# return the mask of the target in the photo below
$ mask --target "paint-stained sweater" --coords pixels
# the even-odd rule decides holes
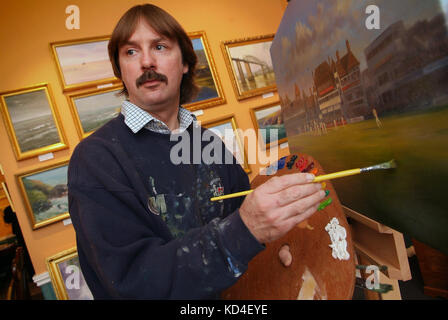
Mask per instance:
[[[243,198],[235,198],[211,203],[210,198],[223,193],[231,193],[249,189],[248,177],[239,164],[173,164],[169,156],[172,146],[179,146],[178,141],[170,141],[170,135],[141,130],[134,134],[125,124],[121,114],[78,144],[71,157],[68,173],[69,211],[76,233],[78,255],[83,275],[95,299],[217,299],[221,291],[235,283],[247,267],[248,262],[264,248],[253,236],[242,221],[238,210]],[[193,137],[193,123],[186,131]],[[190,142],[190,158],[193,159],[193,146]],[[202,149],[210,142],[201,142]]]

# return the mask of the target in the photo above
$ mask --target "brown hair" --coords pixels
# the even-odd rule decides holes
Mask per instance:
[[[193,100],[197,94],[199,90],[194,81],[197,59],[192,43],[190,39],[180,24],[168,13],[159,7],[149,4],[135,6],[130,9],[121,17],[114,30],[108,45],[109,57],[116,77],[122,80],[119,62],[119,48],[125,44],[132,35],[141,19],[148,23],[155,31],[171,40],[177,40],[182,54],[183,64],[188,64],[188,72],[183,76],[180,88],[180,104],[184,104]],[[123,82],[124,88],[121,92],[128,97],[128,92]]]

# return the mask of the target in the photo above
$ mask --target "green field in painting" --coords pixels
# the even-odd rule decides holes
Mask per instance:
[[[399,165],[396,170],[382,171],[344,178],[332,181],[343,204],[363,214],[448,253],[448,205],[445,184],[448,178],[448,105],[424,112],[415,112],[381,118],[382,128],[378,127],[374,119],[352,124],[329,130],[327,135],[300,134],[288,137],[291,153],[303,152],[312,156],[320,162],[326,173],[354,168],[363,167],[395,159]]]

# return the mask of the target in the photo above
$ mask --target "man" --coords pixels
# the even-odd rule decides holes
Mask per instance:
[[[225,164],[183,163],[175,165],[170,157],[170,151],[174,144],[170,138],[170,134],[192,133],[197,126],[193,115],[179,105],[192,100],[196,90],[193,81],[196,59],[192,45],[186,33],[174,18],[158,7],[148,4],[134,7],[126,12],[113,31],[109,45],[109,54],[116,76],[122,80],[128,100],[123,103],[121,114],[81,142],[76,148],[71,158],[68,175],[69,209],[76,232],[78,253],[83,274],[95,299],[203,299],[218,298],[221,291],[233,285],[247,268],[248,262],[264,248],[263,244],[281,237],[294,226],[314,213],[324,196],[320,184],[309,183],[314,175],[297,174],[271,179],[244,199],[236,198],[215,202],[209,201],[216,191],[231,193],[250,189],[247,176],[239,164]]]

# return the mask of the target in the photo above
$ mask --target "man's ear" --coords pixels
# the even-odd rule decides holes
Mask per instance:
[[[183,74],[187,74],[189,70],[189,68],[188,64],[184,64],[183,67]]]

